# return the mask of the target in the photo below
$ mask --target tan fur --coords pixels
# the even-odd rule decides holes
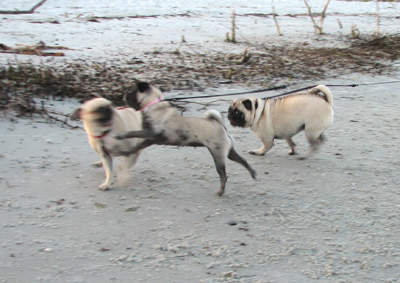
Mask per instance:
[[[113,182],[112,163],[113,163],[112,156],[119,156],[121,151],[125,151],[135,146],[141,141],[140,139],[118,140],[114,138],[115,135],[122,134],[128,131],[137,130],[141,130],[142,118],[141,113],[129,108],[118,109],[113,107],[111,101],[103,98],[95,98],[85,102],[71,115],[71,119],[76,119],[80,118],[83,122],[84,127],[87,134],[90,145],[101,157],[101,162],[94,163],[95,167],[103,165],[106,175],[106,179],[99,187],[100,190],[107,190],[111,188]],[[126,174],[129,168],[136,164],[140,152],[127,156],[123,156],[119,169],[121,174]],[[101,123],[97,120],[102,116],[95,111],[102,107],[110,107],[112,114],[112,119],[107,123]],[[107,134],[101,138],[95,138],[101,136],[105,133]]]
[[[298,93],[286,97],[266,100],[254,98],[239,99],[232,101],[231,108],[240,110],[244,114],[246,123],[242,127],[250,127],[264,145],[260,149],[250,151],[251,154],[259,155],[263,155],[273,147],[274,143],[274,139],[285,139],[291,149],[289,154],[296,154],[296,145],[291,138],[304,128],[306,137],[311,147],[308,157],[315,152],[323,141],[323,133],[333,122],[334,113],[333,108],[333,98],[329,89],[325,85],[320,85],[305,93]],[[242,102],[249,99],[253,102],[253,110],[246,109]],[[254,107],[257,100],[258,107],[255,111]]]

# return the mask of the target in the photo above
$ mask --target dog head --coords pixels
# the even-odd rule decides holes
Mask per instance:
[[[80,119],[86,123],[95,123],[101,126],[110,126],[112,122],[113,113],[112,102],[104,98],[94,98],[85,102],[77,109],[70,115],[70,119],[75,121]]]
[[[258,102],[256,98],[246,98],[244,99],[237,99],[233,100],[229,109],[228,110],[228,118],[232,126],[246,128],[251,126],[254,120],[255,116],[255,112],[258,108]]]
[[[135,109],[136,110],[140,110],[148,104],[155,100],[160,99],[162,96],[161,91],[155,87],[146,82],[139,82],[134,85],[130,87],[124,95],[123,99],[126,105]]]

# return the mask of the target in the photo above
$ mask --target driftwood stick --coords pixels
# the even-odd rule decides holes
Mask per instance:
[[[320,29],[320,33],[322,33],[323,27],[323,22],[325,18],[325,14],[328,6],[330,2],[330,0],[327,0],[327,1],[323,9],[321,16],[320,23],[319,22]]]
[[[313,17],[311,9],[307,1],[308,0],[304,0],[304,2],[308,10],[308,13],[313,23],[314,27],[316,31],[316,34],[318,29],[319,29],[317,24]]]
[[[272,4],[272,8],[273,16],[274,21],[279,35],[282,36],[282,34],[280,28],[280,27],[277,20],[275,11],[274,2],[275,1],[271,0]]]
[[[312,14],[311,9],[307,1],[308,0],[303,0],[308,10],[308,13],[313,23],[316,33],[317,34],[322,34],[323,28],[323,21],[325,17],[325,13],[328,6],[330,2],[330,0],[327,0],[326,4],[325,5],[321,15],[320,24],[317,24]]]
[[[14,11],[0,10],[0,14],[30,14],[34,13],[36,9],[43,5],[47,0],[42,0],[34,6],[29,10],[20,10],[22,11],[16,10]]]
[[[377,16],[377,23],[376,36],[379,37],[380,35],[380,17],[379,4],[379,0],[376,0]]]
[[[235,28],[236,30],[235,18],[236,14],[235,16],[235,10],[232,10],[232,36],[231,41],[234,43],[236,43],[236,39]]]

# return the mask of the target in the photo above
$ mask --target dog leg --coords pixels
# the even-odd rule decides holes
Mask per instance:
[[[112,159],[110,155],[106,152],[103,150],[101,150],[101,158],[102,162],[106,175],[106,179],[99,187],[99,189],[104,191],[110,189],[113,181],[112,164]]]
[[[209,149],[212,156],[213,157],[216,168],[217,171],[220,177],[220,189],[217,194],[217,196],[222,196],[224,192],[226,183],[228,178],[227,177],[226,173],[225,160],[225,156],[222,156],[221,152],[214,152]]]
[[[119,164],[118,169],[120,171],[126,171],[128,170],[136,164],[138,160],[138,158],[141,152],[137,152],[139,153],[135,153],[128,156],[123,156],[122,158],[122,162]]]
[[[325,137],[323,133],[311,133],[306,131],[305,134],[310,146],[309,152],[305,155],[299,158],[301,160],[307,159],[307,158],[311,157],[314,153],[318,151],[320,147],[324,142],[325,141]]]
[[[274,141],[273,139],[271,140],[266,140],[268,141],[262,140],[260,141],[264,144],[263,145],[259,150],[253,150],[249,151],[250,154],[255,155],[263,155],[271,149],[274,145]]]
[[[251,167],[245,159],[237,153],[235,149],[232,147],[229,152],[228,157],[230,160],[235,161],[239,163],[245,167],[250,173],[253,179],[256,179],[257,174],[255,170]]]
[[[141,152],[138,152],[138,153],[127,156],[122,157],[121,163],[119,164],[117,174],[118,182],[119,186],[125,184],[129,179],[130,181],[129,169],[137,163],[138,159],[139,156]]]
[[[127,151],[123,151],[117,153],[119,154],[117,155],[128,156],[132,154],[140,154],[143,149],[153,144],[154,144],[153,140],[147,139],[143,141],[143,142],[136,146],[132,148]]]
[[[127,138],[153,138],[157,136],[158,135],[151,130],[147,129],[145,130],[135,131],[131,131],[121,135],[117,135],[114,137],[118,140],[121,140]]]
[[[286,139],[286,140],[291,150],[287,153],[290,155],[295,155],[297,154],[296,145],[291,138],[290,138]]]

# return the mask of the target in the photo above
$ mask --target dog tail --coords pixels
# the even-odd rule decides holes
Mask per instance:
[[[310,90],[309,92],[313,94],[319,94],[317,93],[322,92],[324,96],[324,98],[332,107],[333,105],[333,96],[329,88],[324,85],[318,85]]]
[[[219,122],[219,123],[223,125],[224,122],[221,113],[215,110],[207,110],[205,114],[205,118],[211,120],[215,120]]]

